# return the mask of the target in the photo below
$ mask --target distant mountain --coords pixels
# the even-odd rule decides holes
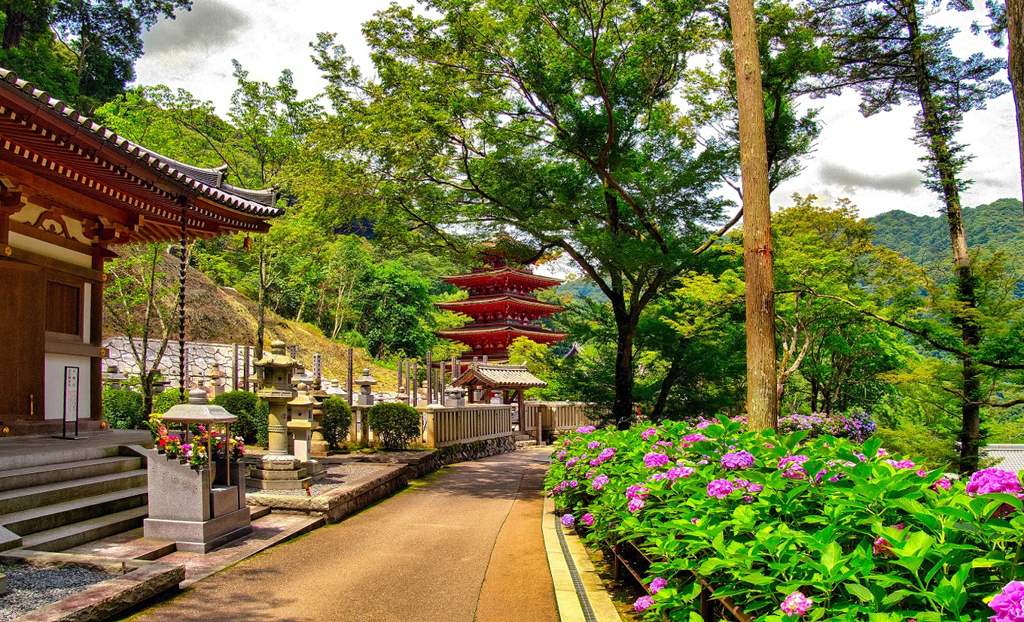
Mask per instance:
[[[943,215],[929,216],[919,216],[895,210],[867,219],[875,228],[875,242],[897,251],[921,266],[934,267],[951,261],[950,241],[947,221]],[[989,252],[1000,250],[1006,253],[1009,259],[1019,267],[1024,265],[1024,212],[1021,201],[1014,199],[1001,199],[989,204],[963,210],[969,248],[972,253],[976,251]]]

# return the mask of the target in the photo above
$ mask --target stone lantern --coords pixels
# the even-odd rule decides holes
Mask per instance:
[[[286,353],[284,341],[274,341],[271,345],[271,353],[254,363],[256,371],[254,378],[257,397],[269,403],[268,440],[268,454],[260,457],[251,472],[252,486],[262,489],[301,489],[312,481],[296,457],[290,453],[288,420],[289,404],[295,397],[291,382],[297,361]]]
[[[124,375],[116,364],[112,364],[108,366],[106,375],[107,379],[111,384],[111,389],[117,390],[121,388],[120,383],[128,378]]]
[[[221,371],[218,363],[215,360],[206,374],[207,380],[207,391],[210,397],[214,398],[227,392],[227,387],[224,378],[224,373]]]
[[[299,394],[292,401],[288,402],[289,414],[288,429],[293,438],[293,454],[309,470],[309,466],[304,463],[312,462],[312,434],[315,424],[313,413],[314,408],[319,408],[321,404],[314,398],[305,383],[300,383],[297,388]]]
[[[361,376],[355,379],[354,382],[359,388],[358,405],[363,406],[372,406],[374,403],[374,399],[372,387],[378,383],[370,374],[369,368],[363,368]]]
[[[447,391],[446,395],[447,397],[447,406],[455,408],[464,408],[466,405],[466,390],[460,387],[453,387]]]

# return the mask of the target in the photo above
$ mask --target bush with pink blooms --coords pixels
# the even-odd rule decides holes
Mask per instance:
[[[811,439],[806,430],[785,434],[747,432],[742,422],[724,419],[695,426],[673,422],[625,431],[599,430],[571,434],[558,441],[547,482],[562,513],[585,518],[574,523],[586,539],[600,546],[629,540],[654,562],[648,571],[649,591],[634,607],[649,619],[687,620],[699,610],[697,574],[715,586],[716,597],[728,596],[753,619],[767,622],[824,621],[919,622],[1017,622],[1024,602],[1024,513],[1021,508],[1024,488],[1015,474],[992,470],[981,471],[962,481],[920,468],[913,459],[885,454],[876,438],[862,443],[826,435]],[[611,455],[592,467],[594,441]]]

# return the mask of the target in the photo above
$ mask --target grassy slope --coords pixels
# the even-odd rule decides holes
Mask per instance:
[[[231,289],[219,287],[200,271],[190,268],[187,274],[186,291],[186,339],[191,341],[256,345],[257,304]],[[343,384],[347,370],[347,346],[328,339],[316,326],[287,320],[269,311],[266,316],[266,345],[277,338],[298,346],[299,359],[311,366],[313,353],[323,354],[323,376],[329,379],[338,378]],[[373,377],[379,381],[376,389],[395,391],[396,372],[374,363],[363,349],[355,348],[354,374],[358,376],[363,368],[369,368]],[[169,258],[163,268],[165,285],[176,289],[177,283],[173,277],[178,271]],[[111,325],[104,325],[104,335],[114,335],[118,332]],[[178,338],[176,329],[171,339]]]

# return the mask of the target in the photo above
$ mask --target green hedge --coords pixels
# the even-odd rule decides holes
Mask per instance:
[[[338,448],[338,440],[346,436],[352,419],[350,406],[345,399],[333,395],[324,399],[323,405],[322,434],[331,449]]]
[[[255,443],[263,447],[267,447],[268,439],[268,426],[269,404],[259,399],[255,393],[238,390],[225,393],[215,398],[212,403],[221,406],[238,417],[238,421],[231,426],[233,435],[241,435],[247,443]]]
[[[146,417],[143,406],[143,396],[136,392],[124,389],[109,389],[102,392],[102,403],[104,418],[113,429],[137,429],[145,427]]]
[[[367,416],[368,424],[375,434],[381,441],[385,449],[392,450],[400,450],[405,449],[411,440],[418,438],[420,431],[420,413],[410,406],[400,403],[384,403],[376,405],[369,409]]]
[[[173,406],[182,403],[180,391],[176,388],[172,388],[155,395],[153,399],[153,413],[158,414],[163,414]],[[187,394],[184,402],[187,402]]]

